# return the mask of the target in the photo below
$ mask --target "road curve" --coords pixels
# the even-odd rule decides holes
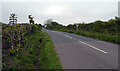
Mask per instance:
[[[118,45],[116,44],[106,42],[86,37],[73,34],[69,33],[55,31],[43,29],[45,31],[50,35],[52,39],[55,46],[55,49],[60,58],[60,59],[63,69],[118,69]]]

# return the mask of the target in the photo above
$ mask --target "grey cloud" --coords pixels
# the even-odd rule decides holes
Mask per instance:
[[[78,22],[91,22],[97,20],[110,20],[108,19],[115,17],[113,16],[117,16],[117,3],[115,2],[85,2],[81,3],[83,2],[78,3],[80,2],[68,3],[63,3],[60,5],[67,5],[68,7],[67,11],[66,9],[64,13],[65,14],[53,16],[45,15],[42,14],[42,13],[44,9],[44,8],[49,7],[49,6],[55,4],[53,3],[43,3],[37,2],[39,3],[35,2],[4,2],[2,5],[2,22],[8,23],[9,14],[13,12],[14,12],[18,15],[19,21],[17,22],[28,22],[28,17],[26,17],[30,14],[32,14],[34,17],[36,22],[41,23],[42,23],[46,20],[50,18],[51,18],[57,21],[62,24],[66,25],[67,24],[72,24]]]

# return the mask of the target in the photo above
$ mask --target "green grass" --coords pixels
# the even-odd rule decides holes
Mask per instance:
[[[40,66],[41,69],[61,69],[62,67],[59,61],[58,55],[56,53],[54,49],[54,46],[52,41],[49,35],[45,32],[44,33],[44,39],[41,45],[44,47],[41,47],[41,51],[40,55],[41,53],[39,61],[41,65]]]
[[[20,52],[19,52],[14,56],[8,56],[5,58],[3,58],[4,63],[3,64],[4,70],[2,71],[7,71],[11,70],[14,71],[18,71],[15,69],[35,69],[36,56],[38,48],[38,45],[40,45],[40,52],[39,63],[40,69],[60,69],[62,68],[60,63],[59,60],[58,56],[55,51],[54,48],[54,46],[51,39],[47,33],[42,30],[43,31],[38,30],[36,31],[34,32],[36,33],[29,35],[31,36],[26,36],[26,41],[25,45]],[[44,39],[42,43],[39,42],[39,40],[42,36]]]
[[[84,31],[77,31],[79,32],[75,31],[63,31],[66,32],[71,33],[84,36],[93,38],[99,40],[101,40],[113,43],[118,44],[120,44],[120,40],[117,38],[120,38],[118,35],[104,34],[100,33],[96,33]]]

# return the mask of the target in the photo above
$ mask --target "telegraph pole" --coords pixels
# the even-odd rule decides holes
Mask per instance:
[[[17,24],[17,18],[18,18],[16,14],[15,13],[11,13],[13,14],[10,14],[9,24]]]

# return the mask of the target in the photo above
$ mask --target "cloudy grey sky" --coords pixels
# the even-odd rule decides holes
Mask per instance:
[[[83,22],[92,22],[96,20],[99,20],[106,21],[110,19],[116,17],[114,16],[118,16],[118,2],[119,0],[87,0],[55,0],[23,0],[5,0],[1,2],[0,1],[0,6],[2,2],[1,10],[2,8],[0,15],[2,15],[2,19],[1,21],[5,23],[8,23],[9,20],[8,20],[11,13],[16,13],[18,17],[18,21],[19,23],[24,22],[28,22],[28,15],[31,14],[33,16],[36,23],[41,23],[43,24],[45,20],[50,19],[52,19],[56,21],[61,24],[65,24],[64,25],[76,23]]]

